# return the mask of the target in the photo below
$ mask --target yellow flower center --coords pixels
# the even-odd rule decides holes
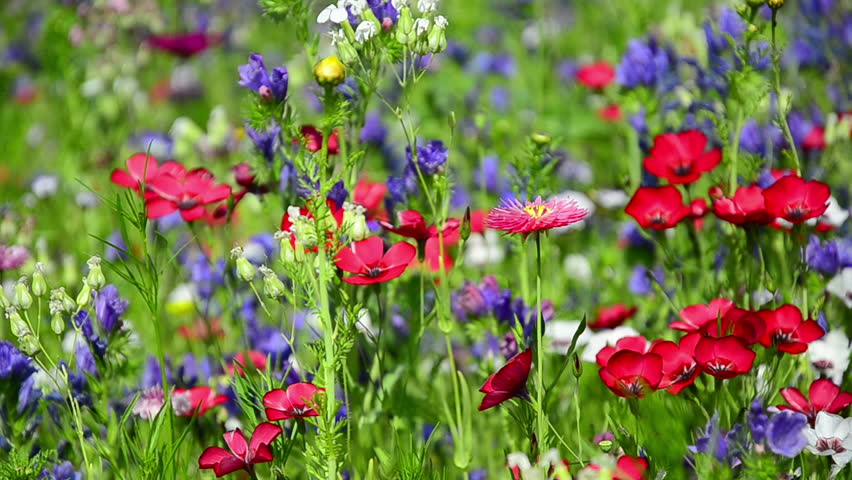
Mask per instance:
[[[528,205],[523,209],[532,217],[537,218],[542,217],[550,213],[552,211],[544,205]]]

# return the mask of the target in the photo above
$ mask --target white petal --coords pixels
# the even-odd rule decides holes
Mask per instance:
[[[348,19],[348,12],[343,8],[336,8],[331,12],[330,19],[333,23],[340,24]]]

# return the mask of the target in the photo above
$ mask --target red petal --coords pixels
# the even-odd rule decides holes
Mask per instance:
[[[258,449],[262,446],[269,446],[282,432],[282,428],[271,423],[265,422],[258,425],[252,435],[249,450],[253,456],[257,457]]]
[[[798,389],[793,387],[780,389],[780,394],[792,409],[803,413],[808,411],[810,406],[808,401]]]
[[[812,342],[821,338],[825,335],[825,332],[815,320],[808,320],[804,322],[796,329],[795,334],[799,341],[806,343]]]
[[[189,209],[181,209],[181,217],[187,222],[192,222],[200,219],[204,217],[206,213],[206,209],[202,206],[198,205]]]
[[[114,169],[112,173],[110,178],[112,183],[128,188],[138,189],[140,183],[128,173],[126,171],[118,169]]]
[[[265,444],[261,444],[254,452],[253,456],[254,455],[249,463],[253,465],[263,463],[270,462],[274,460],[273,454],[269,446]]]
[[[229,458],[235,458],[232,453],[218,446],[211,446],[204,450],[199,459],[199,468],[206,469],[214,468],[214,466]]]
[[[128,173],[133,177],[134,177],[137,183],[141,181],[147,182],[157,176],[158,170],[157,159],[152,156],[142,153],[138,153],[131,156],[127,161],[127,165]]]
[[[505,365],[489,378],[489,384],[494,390],[498,391],[513,392],[521,388],[526,384],[529,374],[532,362],[532,349],[527,349],[514,357]]]
[[[274,389],[264,395],[262,403],[266,408],[282,411],[289,411],[292,407],[289,398],[284,390],[280,389]]]
[[[177,199],[181,197],[184,192],[183,184],[176,178],[167,174],[161,174],[149,181],[148,185],[151,190],[164,197],[169,197],[172,199]]]
[[[381,259],[381,264],[383,268],[388,268],[401,266],[405,267],[409,264],[416,254],[416,248],[412,245],[406,242],[400,242],[393,245],[384,255]]]
[[[149,219],[161,218],[174,212],[178,209],[176,204],[169,200],[159,197],[153,197],[146,201],[147,214]]]
[[[510,399],[514,396],[512,392],[504,392],[503,391],[486,394],[478,408],[478,411],[483,411],[493,407]]]
[[[831,403],[826,409],[829,413],[836,413],[843,409],[852,404],[852,393],[845,392],[841,392]]]
[[[809,389],[809,394],[810,404],[818,411],[823,410],[833,402],[840,392],[840,387],[827,379],[820,379],[813,382]]]
[[[226,443],[236,457],[243,459],[247,458],[248,448],[248,443],[242,431],[239,428],[233,431],[227,432],[223,435]]]
[[[211,189],[203,193],[200,200],[202,204],[206,204],[215,203],[226,199],[231,196],[232,190],[230,186],[222,184],[224,185],[218,185]]]

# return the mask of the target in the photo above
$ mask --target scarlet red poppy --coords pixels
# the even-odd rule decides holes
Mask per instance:
[[[799,354],[808,350],[808,344],[823,337],[826,333],[815,320],[804,320],[801,312],[797,306],[786,304],[774,310],[762,310],[758,312],[765,322],[766,330],[760,340],[761,344],[768,348],[775,346],[779,351],[792,354]]]
[[[791,175],[780,179],[763,191],[763,195],[767,213],[773,217],[781,218],[793,224],[800,224],[809,219],[819,217],[827,210],[830,196],[830,188],[824,183],[817,181],[806,181],[800,177]]]
[[[616,470],[613,475],[613,480],[642,480],[647,478],[645,474],[649,468],[649,464],[648,460],[642,457],[635,457],[626,455],[622,455],[616,462]]]
[[[383,208],[383,201],[388,192],[387,184],[380,182],[372,182],[362,179],[358,183],[353,191],[353,201],[366,209],[368,213],[368,218],[382,214]]]
[[[224,37],[220,34],[210,34],[203,32],[156,35],[148,36],[147,42],[154,48],[182,58],[188,58],[196,55],[215,45],[219,44]]]
[[[534,232],[566,226],[581,221],[589,212],[582,208],[573,200],[555,198],[545,202],[539,195],[534,201],[522,203],[516,199],[504,200],[499,207],[492,209],[489,213],[486,220],[486,227],[503,231],[510,234],[521,234],[525,237]]]
[[[144,153],[137,153],[128,158],[126,162],[126,170],[118,169],[114,169],[110,178],[114,184],[140,191],[140,186],[145,185],[160,174],[169,174],[174,175],[184,171],[183,167],[178,163],[170,161],[159,165],[156,158]]]
[[[321,151],[323,147],[323,133],[312,125],[305,125],[300,130],[305,147],[311,152],[315,153]],[[339,136],[337,130],[334,130],[331,134],[328,141],[328,155],[335,155],[339,153]]]
[[[384,244],[380,237],[372,237],[354,243],[340,251],[334,259],[339,269],[355,275],[343,278],[344,282],[357,285],[365,285],[385,282],[400,277],[416,254],[416,247],[406,242],[400,242],[392,246],[388,251],[384,253]]]
[[[241,376],[245,375],[244,369],[262,371],[266,370],[267,362],[267,357],[262,353],[255,350],[250,350],[247,352],[240,352],[235,355],[231,363],[228,367],[228,372],[232,375],[236,372]]]
[[[675,186],[668,185],[660,187],[639,187],[625,208],[625,212],[632,217],[644,228],[662,230],[675,227],[679,222],[691,214],[691,210],[689,206],[683,204],[682,194]]]
[[[752,367],[756,354],[746,346],[743,340],[735,336],[726,336],[721,338],[703,337],[699,340],[695,348],[695,360],[701,366],[702,370],[717,378],[728,379],[747,373]]]
[[[719,338],[731,335],[739,338],[745,345],[750,346],[758,343],[765,333],[766,329],[766,325],[764,320],[757,312],[733,307],[722,316],[720,321],[713,321],[706,323],[701,330],[704,334],[715,338]]]
[[[730,309],[734,307],[734,303],[730,300],[722,298],[712,300],[708,305],[701,304],[688,306],[682,309],[679,314],[681,320],[673,322],[668,326],[673,329],[688,332],[694,332],[699,330],[711,321],[716,321],[726,314]]]
[[[639,353],[628,350],[623,350],[613,354],[608,360],[606,366],[599,369],[599,376],[609,389],[618,396],[628,398],[641,398],[657,389],[662,379],[662,358],[656,353]]]
[[[717,148],[706,151],[708,141],[706,136],[698,130],[691,130],[680,133],[667,133],[655,137],[653,146],[648,157],[644,161],[644,166],[647,171],[656,176],[665,179],[672,184],[688,184],[697,181],[701,175],[714,169],[721,161],[721,150]]]
[[[174,173],[161,173],[148,182],[153,195],[146,199],[148,218],[155,219],[168,215],[176,211],[180,211],[181,217],[188,222],[199,220],[206,215],[206,206],[223,201],[231,196],[231,187],[224,184],[217,185],[212,174],[205,169],[197,169],[187,172],[181,165]]]
[[[626,350],[642,354],[647,353],[651,345],[649,341],[643,336],[630,336],[621,338],[616,342],[615,346],[605,345],[596,355],[596,361],[599,366],[603,367],[607,366],[608,361],[615,353]]]
[[[199,469],[212,469],[218,478],[240,470],[252,471],[254,465],[273,461],[274,456],[270,446],[283,431],[281,427],[265,421],[256,427],[249,443],[240,429],[228,432],[223,435],[229,450],[216,446],[211,446],[204,450],[199,459]]]
[[[600,308],[597,313],[596,319],[587,326],[592,329],[609,329],[614,328],[622,324],[628,319],[632,317],[637,311],[637,307],[628,307],[623,304],[620,303],[609,306],[605,306]]]
[[[175,389],[173,393],[172,403],[176,416],[189,416],[202,415],[211,409],[228,401],[228,396],[221,394],[217,394],[212,388],[205,386],[200,386],[187,389]]]
[[[516,355],[494,374],[489,377],[479,391],[486,394],[478,408],[479,411],[484,411],[515,397],[530,400],[526,385],[532,363],[532,350],[528,349]]]
[[[733,197],[715,196],[713,202],[713,211],[716,216],[722,220],[735,225],[743,225],[751,223],[762,224],[769,224],[774,218],[767,212],[762,188],[755,184],[746,187],[739,187],[736,191]]]
[[[286,390],[276,389],[269,392],[263,397],[263,403],[268,420],[273,421],[285,420],[295,418],[318,417],[319,400],[317,396],[325,393],[325,389],[317,387],[310,383],[301,382],[290,385]]]
[[[653,344],[650,351],[659,355],[663,360],[663,377],[658,388],[667,390],[670,394],[677,395],[685,388],[693,384],[701,371],[694,357],[695,349],[702,336],[699,332],[695,332],[682,337],[678,343],[667,341],[658,341]]]
[[[427,240],[432,235],[422,214],[415,210],[406,210],[397,213],[397,226],[394,226],[392,223],[385,221],[380,222],[383,228],[404,237],[414,239],[419,242]]]
[[[810,385],[807,399],[798,388],[790,387],[781,389],[780,393],[788,405],[777,405],[778,409],[796,411],[807,416],[811,424],[815,422],[818,412],[823,411],[834,415],[852,404],[852,393],[841,391],[839,386],[828,379],[817,379]]]
[[[613,67],[606,62],[599,62],[581,67],[576,74],[577,81],[584,86],[595,89],[602,89],[609,85],[615,79],[615,71]]]

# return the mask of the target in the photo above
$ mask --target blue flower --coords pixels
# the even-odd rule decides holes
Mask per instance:
[[[113,332],[117,327],[121,325],[120,318],[127,310],[129,303],[128,301],[120,297],[117,288],[111,284],[98,291],[95,297],[94,309],[96,314],[96,317],[103,331],[107,333]]]
[[[399,13],[390,0],[367,0],[367,3],[376,17],[381,23],[386,18],[390,19],[395,25],[399,17]]]
[[[24,415],[24,412],[30,412],[34,411],[42,394],[41,389],[36,387],[35,381],[37,376],[33,373],[22,383],[18,395],[18,403],[16,410],[19,415]]]
[[[807,417],[800,413],[789,411],[782,411],[771,418],[768,425],[766,434],[767,438],[767,444],[770,450],[777,454],[790,458],[797,456],[804,448],[809,443],[803,431],[808,428],[808,422]]]
[[[382,115],[377,111],[372,111],[367,114],[365,118],[365,122],[360,133],[360,139],[361,143],[367,143],[379,146],[384,145],[388,132],[382,121]]]
[[[630,41],[621,62],[616,69],[616,76],[618,83],[627,88],[654,87],[667,91],[672,85],[668,78],[672,76],[672,70],[674,66],[674,59],[672,55],[658,45],[653,38],[646,42],[636,39]]]
[[[264,131],[257,131],[247,126],[245,128],[246,133],[252,140],[258,150],[270,164],[273,162],[278,142],[278,137],[282,129],[277,124],[273,124]]]
[[[334,202],[338,209],[342,208],[343,204],[346,200],[349,194],[349,193],[345,187],[344,182],[341,180],[334,184],[326,197]]]
[[[288,86],[288,72],[286,67],[276,67],[271,73],[267,72],[262,56],[258,54],[251,54],[249,57],[249,63],[238,67],[240,78],[239,85],[259,94],[264,98],[270,96],[278,101],[282,101],[286,97]]]
[[[766,437],[766,433],[768,426],[769,418],[765,412],[761,401],[759,398],[755,398],[747,414],[748,425],[752,436],[752,440],[756,443],[762,443]]]
[[[649,295],[654,292],[653,281],[655,281],[662,286],[665,278],[665,273],[663,269],[658,267],[651,271],[646,267],[642,265],[636,265],[628,283],[628,287],[631,293],[642,296]]]
[[[87,341],[81,339],[77,343],[75,350],[75,356],[77,368],[82,372],[89,374],[93,376],[97,376],[98,372],[94,357]]]
[[[32,365],[31,359],[15,347],[12,343],[5,341],[0,341],[0,379],[15,379],[19,380],[25,378],[35,371]]]
[[[447,161],[448,155],[448,150],[440,140],[431,140],[425,145],[417,145],[417,163],[423,175],[433,175],[441,171]],[[406,158],[410,165],[413,161],[413,156],[409,145],[406,149]]]

